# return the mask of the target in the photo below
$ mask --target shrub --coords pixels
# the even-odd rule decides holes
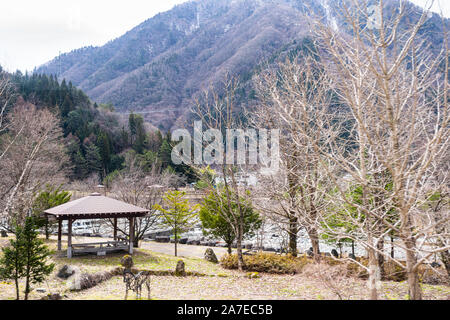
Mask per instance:
[[[260,278],[260,276],[258,272],[249,272],[246,274],[247,278],[251,279],[256,278]]]
[[[399,282],[404,281],[407,279],[407,275],[405,270],[401,267],[395,263],[390,261],[386,261],[384,264],[385,278],[385,280],[387,280]]]
[[[256,255],[244,256],[244,268],[246,271],[271,273],[278,274],[292,274],[299,273],[303,267],[305,265],[309,262],[309,258],[303,257],[299,257],[297,258],[290,255],[280,255],[268,253],[257,253]],[[237,269],[238,265],[237,254],[228,255],[228,254],[222,257],[221,264],[225,269]]]
[[[366,279],[368,278],[368,274],[367,270],[366,270],[359,265],[353,262],[347,262],[346,261],[345,266],[347,273],[346,272],[347,277],[356,277],[362,279]],[[364,264],[362,261],[361,264],[362,262],[364,266]]]
[[[172,270],[158,270],[138,269],[133,267],[130,271],[134,274],[136,274],[140,272],[144,272],[149,274],[153,276],[176,276],[176,271]],[[207,275],[206,274],[194,271],[186,271],[185,274],[187,276],[202,277],[206,277]],[[124,268],[122,267],[117,267],[110,272],[112,272],[114,276],[122,276],[123,274]]]
[[[444,285],[449,286],[450,284],[450,280],[445,271],[440,272],[442,273],[438,273],[430,268],[429,266],[425,265],[421,265],[419,268],[419,275],[422,283],[426,284],[435,285]]]
[[[75,272],[69,283],[69,287],[71,291],[79,291],[91,288],[101,283],[110,279],[119,273],[120,268],[114,268],[113,270],[95,273],[91,274],[89,273],[85,273]]]
[[[217,277],[228,277],[228,275],[224,273],[219,273],[218,272]]]
[[[321,259],[322,261],[331,266],[334,266],[342,264],[342,260],[337,259],[330,256],[322,256]]]

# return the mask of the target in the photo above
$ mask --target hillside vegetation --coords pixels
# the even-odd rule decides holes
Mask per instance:
[[[184,3],[145,21],[123,35],[101,47],[86,47],[61,55],[37,69],[36,73],[56,74],[61,78],[66,78],[86,92],[95,101],[114,104],[122,112],[132,110],[142,112],[146,120],[164,130],[182,125],[189,111],[193,98],[201,90],[212,84],[222,81],[227,72],[241,77],[243,91],[241,104],[252,104],[251,84],[247,83],[252,73],[263,65],[302,40],[310,31],[309,19],[316,15],[345,26],[339,17],[340,1],[316,0],[198,0]],[[435,14],[421,32],[429,41],[432,49],[441,43],[442,38],[438,31],[442,21]],[[398,1],[387,1],[386,10],[396,10]],[[414,12],[401,22],[406,26],[417,17]]]

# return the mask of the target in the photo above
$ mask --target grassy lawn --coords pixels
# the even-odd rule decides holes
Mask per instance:
[[[337,291],[341,293],[341,297],[345,299],[367,299],[367,289],[365,280],[350,278],[344,278],[330,285],[319,278],[307,273],[303,273],[295,275],[279,275],[261,274],[260,278],[248,279],[245,273],[224,269],[219,265],[207,262],[203,259],[182,257],[186,267],[186,271],[194,271],[207,275],[202,277],[192,276],[185,277],[165,276],[151,276],[152,299],[339,299]],[[61,253],[55,252],[51,259],[56,265],[55,270],[43,284],[34,285],[34,288],[45,288],[47,292],[60,293],[66,299],[81,299],[110,300],[123,299],[124,293],[124,284],[121,276],[116,276],[92,288],[77,292],[69,291],[67,282],[56,277],[57,270],[66,264],[77,266],[84,272],[93,273],[110,270],[120,265],[120,259],[126,253],[110,254],[103,256],[80,256],[68,259]],[[139,269],[162,270],[174,270],[177,262],[180,258],[165,254],[152,252],[145,249],[135,249],[133,256],[135,267]],[[407,284],[403,282],[389,282],[381,282],[380,292],[380,299],[407,299]],[[450,286],[423,285],[424,299],[447,299],[450,295]],[[15,299],[14,283],[10,282],[0,282],[0,299]],[[29,299],[38,299],[46,294],[33,291]],[[47,246],[56,251],[56,240],[47,240]],[[3,237],[0,241],[0,246],[4,246],[9,242]],[[135,299],[134,292],[129,292],[129,299]],[[144,289],[143,298],[148,293]],[[23,280],[20,285],[23,291]]]

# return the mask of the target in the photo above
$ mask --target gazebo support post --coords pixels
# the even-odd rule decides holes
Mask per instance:
[[[130,217],[132,218],[129,218],[129,254],[133,254],[133,250],[134,234],[134,217]]]
[[[67,254],[67,258],[72,258],[72,224],[73,220],[69,218],[68,221],[68,241]]]
[[[113,237],[114,241],[117,241],[117,218],[114,218],[113,221]]]
[[[61,245],[62,233],[62,220],[60,217],[58,220],[58,233],[57,250],[60,251],[61,251],[62,247]]]

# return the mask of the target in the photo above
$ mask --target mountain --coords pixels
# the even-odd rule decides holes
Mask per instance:
[[[65,78],[88,94],[91,99],[100,103],[113,103],[120,112],[134,111],[142,113],[147,121],[160,128],[166,130],[182,124],[192,104],[192,98],[201,90],[220,81],[227,73],[239,75],[245,81],[249,79],[249,75],[263,62],[284,50],[291,50],[307,36],[309,29],[306,16],[314,13],[329,19],[336,19],[334,12],[338,10],[341,0],[199,0],[184,3],[176,6],[171,10],[157,15],[145,21],[122,36],[100,47],[85,47],[62,55],[36,69],[35,73],[57,74],[59,79]],[[429,26],[430,31],[437,29],[442,22],[435,14]],[[387,5],[396,6],[397,0],[390,0]],[[428,32],[426,36],[433,37],[434,32]]]

